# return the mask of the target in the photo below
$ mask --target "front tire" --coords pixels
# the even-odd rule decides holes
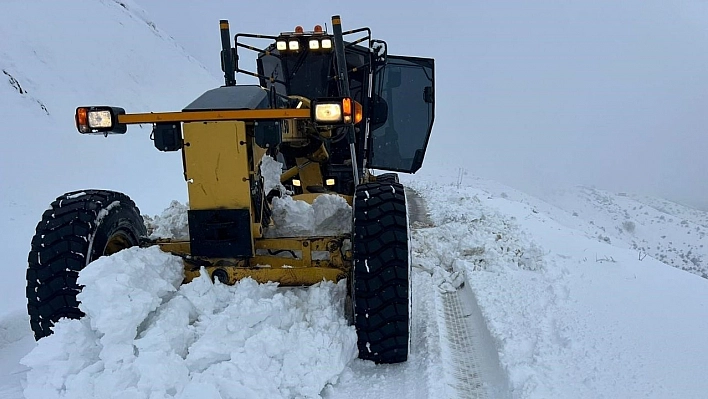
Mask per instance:
[[[404,189],[401,184],[394,182],[373,182],[357,186],[354,201],[354,228],[353,251],[354,260],[352,292],[352,300],[354,311],[354,324],[357,329],[359,357],[379,363],[399,363],[407,360],[409,344],[410,295],[409,288],[410,269],[409,262],[407,213]]]
[[[31,327],[37,340],[52,334],[51,328],[62,317],[77,319],[85,315],[79,308],[79,303],[76,297],[82,288],[77,283],[78,274],[87,264],[104,255],[110,255],[123,249],[138,245],[140,238],[146,236],[147,231],[139,211],[134,202],[127,196],[117,192],[102,190],[85,190],[65,194],[57,198],[43,215],[36,229],[28,258],[27,283],[26,293]]]

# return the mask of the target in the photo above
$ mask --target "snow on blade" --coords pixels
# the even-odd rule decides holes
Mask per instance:
[[[306,289],[282,289],[273,284],[260,285],[249,278],[232,287],[213,282],[205,273],[191,283],[181,286],[183,265],[181,259],[165,253],[154,247],[146,249],[131,248],[93,262],[80,273],[79,283],[86,286],[80,295],[81,307],[87,316],[80,320],[60,320],[54,328],[54,334],[39,341],[38,346],[23,359],[22,363],[30,368],[24,393],[27,398],[131,398],[316,397],[327,384],[335,382],[344,368],[356,355],[356,334],[343,317],[341,310],[346,292],[346,284],[322,283]]]
[[[310,204],[304,201],[293,199],[280,181],[283,164],[266,155],[261,158],[260,170],[264,180],[264,190],[266,194],[273,190],[279,190],[282,197],[274,197],[272,203],[272,217],[274,225],[265,232],[267,237],[317,236],[329,236],[345,234],[351,232],[351,207],[342,196],[331,194],[324,194],[319,196]]]
[[[323,194],[315,199],[311,205],[301,200],[295,200],[288,195],[281,198],[273,198],[273,211],[272,215],[274,226],[267,231],[266,236],[271,237],[305,236],[309,235],[328,236],[345,234],[351,232],[351,207],[344,198],[337,195]]]

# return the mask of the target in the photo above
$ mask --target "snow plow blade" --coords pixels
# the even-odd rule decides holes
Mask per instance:
[[[345,243],[348,237],[324,237],[259,239],[255,241],[257,255],[250,258],[202,258],[190,256],[189,241],[159,241],[155,242],[162,250],[182,257],[185,264],[185,283],[188,283],[200,275],[200,271],[203,267],[211,277],[227,284],[233,284],[244,278],[252,278],[260,283],[277,282],[283,286],[299,286],[312,285],[324,280],[336,282],[347,277],[351,268],[351,251],[345,248]],[[268,253],[286,254],[288,256],[269,255]]]

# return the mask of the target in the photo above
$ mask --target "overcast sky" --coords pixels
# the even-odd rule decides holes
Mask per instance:
[[[449,2],[386,2],[380,1],[338,2],[306,1],[267,3],[242,3],[233,1],[163,0],[140,0],[156,24],[175,38],[187,51],[220,76],[218,19],[230,19],[232,32],[276,34],[302,24],[307,30],[316,24],[329,24],[331,14],[341,14],[344,30],[369,25],[375,36],[388,41],[390,53],[436,58],[436,122],[422,173],[432,174],[446,168],[455,175],[459,167],[471,174],[496,179],[513,186],[533,192],[566,184],[583,184],[611,190],[652,194],[708,208],[708,2],[696,0],[658,1],[645,0],[541,1],[474,1],[454,6]],[[242,67],[254,56],[241,52]],[[251,82],[248,78],[240,77],[242,83]]]

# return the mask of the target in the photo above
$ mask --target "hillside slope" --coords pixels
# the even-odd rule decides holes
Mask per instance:
[[[636,251],[638,259],[651,256],[667,264],[708,279],[708,241],[705,237],[708,233],[708,212],[704,212],[669,201],[657,198],[619,193],[613,193],[589,187],[578,187],[572,190],[567,190],[548,197],[549,201],[575,216],[588,221],[603,231],[597,236],[602,240],[610,242],[614,239],[626,243],[628,247]]]
[[[153,23],[132,0],[69,0],[60,2],[45,0],[7,0],[0,4],[0,95],[0,127],[4,138],[0,159],[0,227],[4,233],[0,245],[4,257],[1,268],[4,277],[0,283],[0,292],[13,300],[1,310],[0,314],[23,307],[26,259],[34,229],[43,211],[54,198],[67,191],[86,188],[106,188],[125,192],[134,198],[143,211],[156,212],[172,199],[185,199],[186,192],[182,178],[180,154],[158,152],[149,140],[150,126],[130,128],[127,135],[105,138],[81,136],[75,129],[73,117],[75,108],[81,105],[120,105],[130,112],[179,110],[202,92],[221,84]]]

